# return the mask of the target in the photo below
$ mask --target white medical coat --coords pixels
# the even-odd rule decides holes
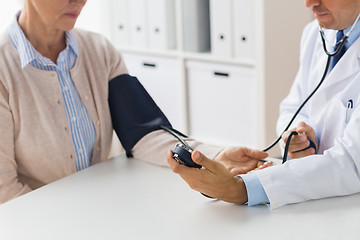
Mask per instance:
[[[315,130],[319,147],[317,154],[300,159],[289,160],[286,164],[269,168],[258,172],[259,178],[269,199],[271,208],[276,208],[287,204],[335,196],[347,195],[360,192],[360,180],[359,175],[360,161],[360,37],[353,44],[342,57],[334,68],[327,76],[323,84],[304,108],[296,119],[293,127],[302,120]],[[321,41],[318,24],[316,20],[305,27],[301,43],[300,68],[289,94],[281,104],[277,129],[280,135],[294,113],[300,105],[317,85],[321,79],[327,60],[327,56],[324,52]],[[335,39],[336,31],[327,30],[325,35],[331,39]],[[353,108],[347,108],[348,100],[353,100]]]

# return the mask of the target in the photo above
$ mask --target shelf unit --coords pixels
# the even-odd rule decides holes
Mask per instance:
[[[101,20],[104,27],[91,28],[91,21],[97,21],[97,18],[85,9],[81,17],[79,27],[101,32],[107,36],[124,55],[131,74],[138,75],[131,71],[131,66],[142,59],[172,60],[177,69],[177,78],[180,84],[177,89],[163,89],[158,85],[159,92],[155,93],[160,95],[165,91],[171,91],[180,103],[179,107],[175,110],[181,119],[176,127],[196,138],[211,144],[222,145],[244,145],[258,148],[262,148],[271,143],[276,136],[275,129],[279,103],[286,95],[295,76],[298,66],[298,58],[301,33],[304,26],[312,20],[311,12],[305,8],[303,1],[265,0],[240,0],[244,1],[251,1],[254,6],[254,17],[247,22],[252,25],[254,33],[254,59],[228,58],[219,58],[210,52],[202,53],[188,52],[184,50],[183,13],[182,5],[184,0],[175,0],[176,32],[176,48],[169,50],[156,50],[145,47],[138,47],[119,45],[115,40],[115,32],[118,26],[113,22],[117,12],[113,10],[114,2],[108,0],[105,5],[101,0],[101,4],[92,2],[92,9],[97,11],[97,16],[102,11]],[[216,117],[216,109],[211,113],[211,106],[204,106],[207,110],[204,115],[209,114],[203,119],[209,119],[203,124],[211,123],[212,119],[216,119],[216,127],[224,126],[227,110],[229,114],[234,111],[238,111],[238,125],[226,126],[227,132],[220,137],[203,137],[192,134],[191,125],[197,119],[191,119],[191,109],[193,105],[191,101],[191,90],[195,90],[202,94],[206,97],[208,90],[205,81],[202,89],[189,89],[192,85],[190,64],[194,62],[207,65],[232,69],[245,69],[254,72],[250,82],[256,93],[251,93],[246,89],[236,89],[239,93],[239,98],[242,102],[228,102],[223,104],[224,116]],[[219,102],[226,98],[228,94],[225,90],[216,94],[217,89],[211,89]],[[254,110],[251,114],[242,116],[242,110],[236,107],[250,105]],[[231,140],[235,134],[239,137],[240,141],[227,141],[227,134]],[[247,94],[252,99],[249,103],[247,99],[241,100],[241,96]],[[157,104],[166,106],[172,104],[170,100]],[[255,136],[251,136],[252,141],[247,141],[253,127]],[[278,155],[280,150],[275,149],[270,152],[271,155]],[[237,129],[244,129],[247,134],[234,131]],[[131,57],[138,58],[135,62],[128,62]],[[152,0],[139,0],[150,4]],[[195,111],[202,111],[201,106]],[[228,91],[234,91],[230,86]],[[243,86],[248,86],[245,81]],[[222,0],[209,0],[213,1],[224,1]],[[219,88],[223,85],[220,83]]]

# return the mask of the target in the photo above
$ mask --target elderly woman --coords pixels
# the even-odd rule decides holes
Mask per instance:
[[[108,82],[116,77],[128,76],[122,57],[109,41],[97,34],[80,30],[73,30],[74,24],[87,0],[26,0],[22,11],[17,14],[12,24],[0,39],[0,203],[16,197],[80,170],[107,159],[111,144],[113,130],[111,116],[108,103]],[[191,146],[202,151],[211,158],[216,157],[235,173],[252,169],[257,166],[259,160],[267,155],[263,153],[242,148],[230,149],[219,154],[220,148],[213,148],[190,139]],[[164,131],[158,130],[146,134],[129,150],[136,158],[159,164],[166,164],[166,151],[175,145],[176,139]],[[241,162],[240,170],[233,167]]]

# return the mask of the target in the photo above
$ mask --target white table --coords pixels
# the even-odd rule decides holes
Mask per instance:
[[[182,239],[228,239],[263,240],[274,239],[278,240],[285,239],[327,239],[360,239],[360,195],[327,199],[286,206],[272,211],[266,206],[251,207],[235,205],[207,199],[198,193],[190,189],[182,179],[168,168],[155,166],[133,159],[127,159],[123,155],[114,159],[104,162],[48,185],[0,206],[0,240],[33,240],[100,239],[108,240],[115,239]]]

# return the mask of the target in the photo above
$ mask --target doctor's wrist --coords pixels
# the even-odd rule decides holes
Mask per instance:
[[[242,178],[240,178],[236,176],[234,176],[234,183],[235,181],[234,187],[234,191],[231,192],[233,193],[232,200],[228,201],[237,204],[246,204],[244,203],[248,202],[248,198],[246,186]]]

